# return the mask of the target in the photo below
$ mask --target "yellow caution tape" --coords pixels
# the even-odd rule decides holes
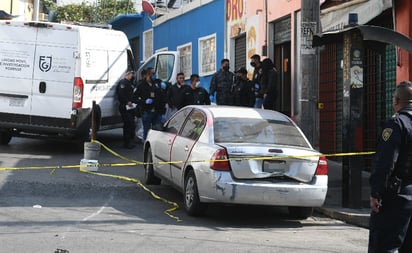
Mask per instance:
[[[168,204],[172,205],[173,207],[168,209],[164,212],[165,214],[179,222],[182,221],[179,217],[172,215],[171,213],[179,208],[179,206],[176,202],[170,201],[162,197],[161,197],[152,191],[148,188],[138,179],[122,176],[103,173],[93,172],[88,171],[81,168],[80,171],[83,172],[101,176],[115,178],[135,183],[140,187],[149,193],[152,197],[165,203]],[[145,163],[139,161],[133,160],[125,157],[119,154],[112,150],[102,143],[96,140],[91,141],[99,144],[110,153],[115,156],[124,160],[129,161],[132,163],[123,164],[102,164],[102,166],[104,165],[108,167],[107,165],[112,166],[110,167],[121,166],[127,166],[142,165]],[[99,166],[101,166],[100,163]]]
[[[176,202],[170,201],[158,195],[149,189],[138,179],[122,176],[89,171],[85,170],[86,165],[65,165],[59,166],[32,166],[18,167],[0,168],[0,171],[5,171],[9,170],[13,171],[20,170],[30,170],[51,169],[50,175],[52,174],[58,169],[69,169],[80,168],[81,172],[119,179],[135,183],[144,190],[150,193],[151,196],[156,199],[173,206],[172,208],[168,209],[164,212],[165,214],[179,222],[182,221],[179,217],[175,216],[170,213],[178,209],[179,206]],[[243,157],[239,158],[212,160],[193,160],[189,162],[214,162],[236,160],[234,161],[247,160],[271,160],[291,158],[302,158],[323,156],[328,157],[358,156],[376,154],[373,150],[369,152],[352,152],[328,154],[309,155],[277,156]],[[185,162],[183,161],[155,162],[149,163],[130,159],[119,154],[112,150],[102,143],[96,140],[91,140],[91,141],[99,144],[106,150],[113,155],[123,160],[128,161],[128,163],[120,163],[98,164],[94,166],[103,167],[116,167],[131,166],[153,164],[180,164]]]
[[[165,203],[172,205],[173,207],[168,209],[164,212],[165,214],[179,222],[182,221],[179,217],[175,216],[170,213],[178,209],[180,207],[179,206],[176,202],[170,201],[162,197],[161,197],[149,189],[138,179],[122,176],[109,174],[94,172],[90,172],[86,170],[81,169],[80,171],[86,173],[97,175],[101,176],[114,178],[123,180],[135,183],[140,187],[151,194],[152,197]]]

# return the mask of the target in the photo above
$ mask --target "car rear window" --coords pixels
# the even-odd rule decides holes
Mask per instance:
[[[299,130],[289,121],[271,120],[252,118],[237,118],[223,117],[221,118],[215,118],[214,123],[214,139],[216,143],[223,142],[243,143],[266,144],[288,145],[302,147],[309,147],[307,142]]]

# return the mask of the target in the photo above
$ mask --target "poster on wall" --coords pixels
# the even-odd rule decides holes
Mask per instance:
[[[315,54],[316,50],[312,47],[313,36],[317,33],[317,23],[315,22],[303,22],[302,20],[301,25],[301,53],[306,55]]]
[[[258,35],[259,29],[259,19],[257,15],[253,16],[252,16],[247,19],[246,32],[246,41],[247,57],[248,61],[254,54],[258,54],[259,53],[257,49],[258,47],[258,43],[259,33]],[[253,72],[253,68],[248,64],[248,72]]]

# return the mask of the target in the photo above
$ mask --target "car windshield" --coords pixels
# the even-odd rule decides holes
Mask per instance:
[[[223,142],[244,143],[267,144],[272,144],[294,146],[304,147],[309,148],[308,144],[298,129],[294,125],[287,121],[271,120],[256,118],[240,118],[221,117],[215,118],[214,129],[214,139],[216,143]]]

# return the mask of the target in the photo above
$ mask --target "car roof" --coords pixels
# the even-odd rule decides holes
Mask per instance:
[[[279,112],[271,110],[267,110],[256,108],[245,107],[233,106],[223,106],[219,105],[217,106],[213,105],[209,106],[206,105],[202,106],[191,106],[208,112],[213,115],[213,118],[221,118],[225,117],[236,118],[259,118],[276,120],[289,122],[291,120],[287,116]]]

